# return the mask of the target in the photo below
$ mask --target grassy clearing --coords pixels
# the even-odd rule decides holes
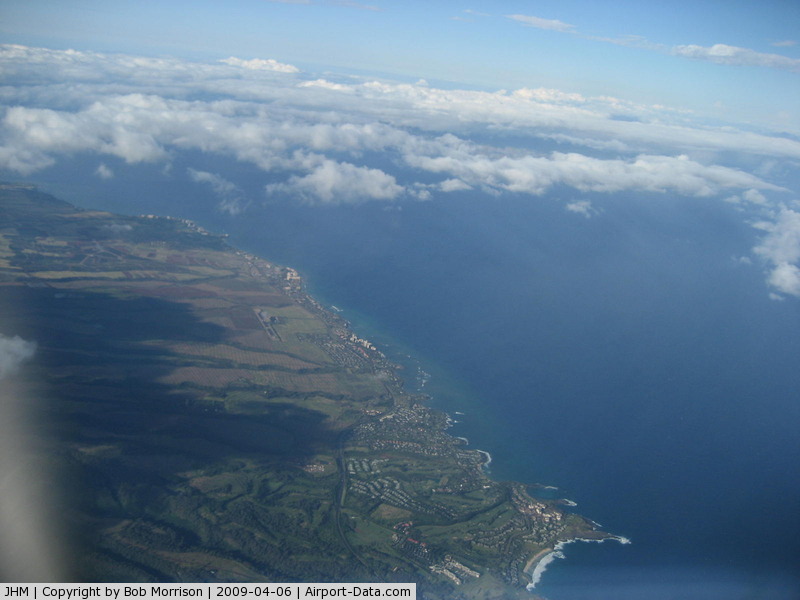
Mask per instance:
[[[83,271],[30,271],[28,275],[41,279],[53,280],[70,279],[100,279],[123,280],[127,279],[140,280],[150,280],[154,279],[173,282],[185,282],[199,279],[200,276],[188,273],[147,270],[119,271],[98,271],[87,270]]]
[[[195,384],[203,387],[222,388],[237,382],[251,382],[253,379],[253,371],[241,369],[222,369],[195,367],[178,367],[167,375],[159,378],[158,382],[170,385],[179,385],[185,383]]]
[[[228,270],[224,270],[211,267],[201,266],[188,266],[187,268],[193,272],[201,276],[208,277],[225,277],[232,276],[235,272]]]
[[[284,339],[294,337],[298,334],[324,334],[328,331],[327,327],[321,320],[309,316],[305,318],[293,318],[280,321],[274,326],[280,336]]]
[[[410,511],[383,503],[382,503],[371,513],[371,517],[380,521],[393,523],[410,520],[413,515],[414,514]]]
[[[218,360],[235,362],[243,365],[258,366],[268,366],[273,365],[283,368],[296,370],[317,368],[319,365],[289,356],[283,353],[271,352],[259,352],[247,350],[224,344],[207,344],[197,343],[193,344],[177,343],[164,346],[168,350],[178,354],[207,357]]]
[[[121,271],[88,271],[45,271],[29,272],[29,275],[41,279],[53,279],[57,280],[62,279],[86,278],[93,279],[126,279],[125,273]]]

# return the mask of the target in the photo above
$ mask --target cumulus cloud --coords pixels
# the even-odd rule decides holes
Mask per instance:
[[[234,216],[240,213],[247,206],[247,201],[243,192],[237,185],[217,174],[188,168],[187,171],[192,181],[209,185],[219,198],[219,205],[220,210]]]
[[[465,90],[450,90],[386,82],[340,83],[318,80],[300,85],[318,87],[338,94],[330,96],[330,102],[347,102],[349,106],[358,106],[361,112],[385,118],[390,115],[397,124],[432,130],[447,130],[458,132],[484,128],[507,130],[536,137],[568,140],[573,143],[590,147],[635,151],[680,148],[685,152],[731,151],[752,153],[758,155],[800,158],[800,142],[793,139],[738,130],[728,127],[710,127],[693,123],[688,113],[659,105],[647,106],[608,96],[592,97],[542,88],[492,92]]]
[[[438,186],[441,191],[446,192],[453,192],[469,190],[473,187],[460,179],[452,178],[440,182]]]
[[[709,47],[705,47],[697,45],[685,45],[675,46],[671,51],[675,55],[693,59],[704,60],[718,64],[748,66],[756,66],[783,69],[795,72],[800,72],[800,60],[776,54],[758,52],[751,49],[721,44],[715,44]]]
[[[640,155],[631,160],[593,158],[579,153],[553,153],[547,157],[528,154],[511,156],[503,151],[483,147],[449,134],[433,138],[414,135],[399,128],[377,123],[310,123],[276,122],[263,109],[233,104],[190,102],[136,94],[106,99],[76,113],[35,108],[15,107],[7,111],[3,124],[8,135],[6,166],[29,172],[52,163],[56,155],[90,151],[116,156],[130,163],[167,160],[171,152],[190,149],[221,153],[252,163],[267,171],[308,171],[307,175],[294,177],[282,187],[330,203],[334,196],[351,200],[358,198],[386,199],[398,197],[400,188],[391,176],[374,169],[333,161],[309,162],[308,150],[319,152],[350,152],[355,157],[366,151],[396,153],[408,166],[459,180],[462,185],[490,190],[542,194],[558,183],[584,191],[611,192],[624,190],[673,191],[689,195],[710,195],[725,189],[780,189],[754,176],[731,168],[701,164],[684,156]],[[194,171],[193,180],[210,184],[224,201],[224,209],[234,214],[242,207],[230,184]],[[350,195],[341,188],[345,181],[356,187]],[[454,183],[443,183],[443,190],[452,191]]]
[[[517,14],[507,15],[507,18],[523,23],[525,25],[541,29],[550,30],[561,32],[567,32],[571,33],[575,30],[575,26],[558,20],[548,19],[533,16]]]
[[[583,104],[587,102],[587,98],[580,94],[576,93],[566,93],[559,90],[544,88],[531,89],[529,88],[523,88],[513,91],[511,97],[548,103],[564,103]]]
[[[361,202],[367,200],[393,200],[403,193],[404,188],[397,183],[394,177],[378,169],[356,166],[349,163],[340,163],[325,158],[305,176],[292,176],[286,183],[272,184],[265,187],[269,195],[286,194],[299,197],[310,203],[339,204]]]
[[[566,210],[582,215],[586,218],[590,218],[598,212],[592,205],[591,201],[585,200],[571,202],[565,205]]]
[[[671,157],[667,156],[641,155],[632,160],[603,160],[575,153],[563,153],[555,152],[548,156],[490,157],[467,151],[463,148],[437,156],[405,156],[409,164],[431,172],[449,174],[472,186],[481,187],[489,191],[506,191],[539,195],[544,194],[556,185],[565,185],[586,192],[617,192],[625,190],[636,190],[652,192],[664,192],[671,191],[690,196],[709,196],[730,188],[742,188],[781,189],[744,172],[720,166],[705,166],[684,156]]]
[[[743,192],[742,196],[744,200],[753,204],[764,205],[767,203],[767,199],[762,193],[755,189],[750,189]]]
[[[763,67],[782,69],[800,73],[800,60],[776,54],[759,52],[755,50],[719,43],[708,47],[692,44],[669,47],[660,43],[653,42],[640,35],[631,34],[616,38],[601,36],[586,35],[578,32],[574,25],[557,20],[518,14],[506,15],[507,18],[531,27],[576,35],[584,39],[651,50],[691,59],[703,60],[718,64]],[[776,47],[791,47],[798,43],[793,40],[785,40],[771,43]]]
[[[774,220],[755,223],[756,227],[766,232],[766,236],[754,250],[755,254],[759,256],[766,261],[770,269],[767,281],[780,294],[790,295],[800,297],[800,248],[800,213],[788,208],[783,207]]]
[[[0,119],[0,166],[27,174],[51,165],[62,157],[80,154],[117,157],[128,163],[160,162],[168,166],[175,154],[189,150],[234,158],[285,180],[267,188],[273,195],[295,193],[308,202],[328,203],[420,197],[419,192],[455,192],[468,189],[541,195],[559,184],[590,193],[635,190],[706,196],[726,191],[753,204],[764,190],[780,189],[751,173],[714,164],[707,158],[717,151],[747,152],[768,157],[800,159],[800,143],[794,139],[694,124],[685,114],[658,105],[646,106],[607,96],[595,97],[543,88],[492,92],[435,88],[426,83],[407,84],[378,81],[309,79],[261,69],[263,64],[231,58],[220,64],[1,46],[0,65],[13,78],[29,81],[33,70],[35,84],[5,87],[8,107]],[[499,131],[534,139],[546,139],[581,147],[583,151],[541,153],[521,148],[496,147],[476,140]],[[235,214],[246,206],[240,189],[219,174],[189,170],[192,180],[211,186],[225,211]],[[399,185],[385,159],[405,169],[406,184]],[[42,91],[65,84],[70,84],[58,98]],[[101,164],[95,175],[110,176],[111,170]],[[370,159],[381,154],[382,171]],[[443,176],[440,182],[431,182],[430,173]],[[76,94],[67,102],[61,97]]]
[[[800,269],[796,265],[784,262],[775,266],[770,273],[767,281],[770,285],[783,294],[800,297]]]
[[[36,343],[25,340],[18,336],[10,337],[0,334],[0,379],[15,373],[23,362],[32,358],[36,350]]]
[[[732,195],[723,199],[728,203],[740,205],[750,203],[748,204],[759,206],[767,206],[769,202],[765,195],[756,189],[748,189],[739,195],[737,194]]]
[[[201,171],[190,168],[187,171],[193,181],[207,183],[211,186],[216,193],[223,195],[230,194],[236,192],[238,189],[236,185],[218,175],[209,172]]]
[[[242,59],[235,57],[230,57],[219,61],[226,64],[252,70],[262,70],[286,73],[297,73],[301,70],[292,65],[279,62],[273,59],[261,59],[257,58],[251,59]]]
[[[188,151],[237,160],[269,174],[266,192],[274,198],[298,199],[311,204],[331,204],[435,200],[437,195],[477,190],[496,196],[507,192],[535,196],[566,189],[592,194],[632,191],[703,197],[717,196],[739,204],[739,210],[770,213],[785,190],[769,180],[784,176],[783,165],[800,160],[800,142],[796,137],[704,124],[691,113],[657,104],[647,105],[609,96],[591,96],[547,88],[489,91],[438,88],[423,81],[412,84],[304,74],[275,60],[230,58],[212,63],[0,45],[0,66],[6,83],[0,90],[0,168],[26,175],[76,155],[95,160],[97,177],[108,178],[116,175],[103,161],[112,156],[117,173],[128,164],[148,162],[163,165],[166,173],[175,158]],[[755,252],[768,264],[770,285],[776,294],[797,295],[796,213],[785,210],[759,224],[765,236]],[[225,174],[189,169],[184,175],[218,195],[220,209],[235,216],[249,205],[240,187]],[[564,201],[565,210],[588,217],[596,213],[596,198]],[[729,47],[715,51],[719,61],[755,60],[751,54]],[[572,26],[545,19],[537,25],[572,33]],[[553,144],[563,144],[568,151],[552,151]],[[681,52],[701,57],[704,49]],[[724,162],[736,156],[736,167]]]
[[[17,170],[27,173],[51,164],[53,154],[71,154],[84,151],[93,151],[116,156],[130,163],[153,161],[165,158],[166,154],[154,136],[157,116],[153,109],[166,104],[159,99],[134,94],[109,103],[97,102],[84,111],[73,113],[48,109],[33,109],[17,106],[8,109],[2,121],[6,142],[5,149],[19,147],[23,152],[6,165],[18,164]]]
[[[355,90],[349,85],[336,83],[328,81],[324,79],[318,79],[311,81],[306,81],[299,84],[299,87],[308,88],[320,88],[332,90],[340,92],[351,92]]]
[[[114,173],[108,166],[103,163],[100,163],[95,172],[96,175],[102,179],[110,179],[114,177]]]
[[[202,119],[202,128],[185,134],[189,144],[203,136],[213,137],[217,131],[229,133],[225,126],[249,113],[248,136],[269,123],[302,121],[320,124],[381,122],[399,130],[415,128],[430,132],[452,131],[468,136],[490,129],[504,129],[526,135],[563,141],[593,149],[607,149],[628,152],[669,152],[678,146],[682,152],[737,151],[765,156],[800,158],[800,142],[794,139],[733,129],[698,125],[687,112],[658,105],[643,105],[608,96],[594,97],[544,88],[491,92],[436,88],[428,85],[298,79],[279,73],[172,59],[157,59],[9,46],[0,46],[0,65],[8,82],[20,79],[28,84],[1,88],[0,95],[7,106],[58,108],[52,128],[43,114],[26,112],[40,137],[20,132],[28,123],[14,124],[14,112],[4,115],[5,141],[21,141],[0,149],[0,162],[16,170],[31,172],[52,163],[46,147],[57,148],[49,128],[63,131],[59,152],[80,152],[100,134],[108,138],[117,155],[125,154],[128,161],[152,159],[158,149],[145,134],[138,140],[132,127],[143,114],[134,115],[133,98],[152,103],[147,109],[156,117],[160,113]],[[102,133],[92,129],[92,122],[105,117],[96,114],[103,109],[119,112],[115,124]],[[176,105],[176,101],[210,94],[224,100]],[[242,142],[222,144],[232,146],[255,140],[246,137]],[[72,132],[64,129],[72,119]],[[157,99],[169,104],[159,108]]]

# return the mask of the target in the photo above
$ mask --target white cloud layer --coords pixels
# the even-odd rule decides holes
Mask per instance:
[[[571,25],[558,20],[541,18],[540,17],[517,14],[513,14],[506,17],[529,26],[541,29],[563,32],[571,32],[575,29],[574,25]]]
[[[114,176],[113,170],[108,167],[105,163],[100,163],[96,169],[95,174],[102,179],[112,179]]]
[[[44,169],[65,158],[80,155],[96,158],[94,176],[110,179],[127,164],[147,162],[169,166],[177,156],[188,151],[245,162],[265,173],[264,190],[272,198],[322,204],[435,200],[437,195],[476,190],[495,195],[511,193],[533,196],[566,191],[565,209],[588,217],[600,213],[590,198],[574,199],[574,191],[589,194],[632,192],[714,197],[738,204],[740,209],[778,215],[758,225],[767,233],[756,251],[768,264],[770,285],[780,294],[800,295],[798,214],[788,209],[771,213],[785,200],[786,190],[768,179],[778,166],[800,162],[800,141],[795,137],[704,124],[689,112],[658,105],[643,105],[608,96],[593,97],[547,88],[489,91],[435,88],[423,80],[413,84],[343,78],[332,80],[313,77],[277,60],[229,58],[213,63],[0,45],[0,69],[6,84],[0,90],[0,168],[25,175]],[[224,175],[190,167],[185,173],[193,181],[211,188],[222,210],[235,215],[247,210],[249,201],[239,186]],[[772,55],[755,55],[742,49],[719,45],[708,48],[682,46],[682,55],[734,64],[780,62]],[[547,29],[569,31],[570,25],[532,17],[516,20]],[[729,156],[747,157],[735,165],[724,163]]]
[[[406,156],[406,161],[413,166],[432,172],[452,175],[471,186],[482,187],[488,191],[505,191],[541,195],[557,185],[564,185],[585,192],[601,192],[606,193],[633,190],[652,192],[665,192],[670,191],[689,196],[710,196],[726,189],[745,187],[767,189],[779,189],[751,175],[721,166],[705,166],[682,155],[678,157],[641,155],[632,160],[613,160],[592,158],[581,154],[555,152],[548,156],[533,156],[489,158],[477,152],[450,151],[441,156]]]
[[[394,177],[376,169],[356,166],[349,163],[339,163],[325,158],[305,176],[292,176],[284,183],[267,185],[266,190],[271,195],[279,195],[283,194],[302,198],[305,202],[314,203],[337,204],[358,202],[366,200],[393,200],[404,192],[404,188],[398,185]]]
[[[301,70],[292,65],[279,62],[273,59],[242,59],[235,57],[230,57],[219,62],[230,65],[252,70],[260,70],[273,71],[287,73],[297,73]]]
[[[191,180],[198,183],[203,183],[210,186],[219,199],[219,209],[231,215],[238,215],[246,206],[247,202],[241,189],[235,184],[217,174],[190,168],[187,171]]]
[[[62,157],[86,153],[118,158],[128,163],[169,162],[176,153],[191,150],[231,157],[286,178],[270,187],[271,192],[294,190],[307,201],[336,202],[397,199],[410,189],[420,190],[419,181],[400,185],[395,176],[371,165],[364,157],[380,153],[413,170],[445,175],[436,189],[451,192],[468,188],[540,194],[559,184],[588,192],[635,190],[706,196],[725,190],[779,190],[754,174],[708,162],[718,152],[743,152],[768,159],[800,157],[800,142],[790,138],[697,124],[689,114],[657,105],[645,106],[610,97],[595,97],[543,88],[492,92],[438,89],[429,85],[343,80],[336,82],[300,76],[295,68],[273,60],[232,58],[216,64],[11,46],[0,46],[0,65],[9,84],[0,91],[7,107],[0,118],[0,166],[24,175],[48,167]],[[544,152],[495,146],[477,140],[502,132],[571,146],[570,152]],[[240,209],[234,190],[206,179],[232,213]],[[104,162],[95,174],[106,178],[114,173]]]
[[[593,207],[591,201],[585,200],[580,201],[576,201],[566,204],[565,208],[569,211],[583,216],[586,218],[590,218],[598,212]]]
[[[611,97],[595,97],[543,88],[491,92],[434,88],[426,83],[404,84],[378,81],[328,80],[303,77],[296,68],[270,59],[228,59],[215,63],[54,50],[8,45],[0,47],[0,64],[8,84],[0,93],[7,106],[0,120],[0,167],[26,175],[47,167],[63,157],[84,154],[118,158],[127,163],[170,162],[176,153],[189,150],[232,157],[270,173],[269,193],[296,196],[308,202],[340,203],[420,197],[419,190],[453,192],[468,188],[539,195],[561,185],[587,192],[648,191],[707,196],[725,191],[754,194],[781,189],[754,174],[709,162],[717,152],[745,152],[765,159],[800,158],[800,142],[790,138],[697,124],[690,114],[656,105],[646,106]],[[236,215],[246,203],[234,183],[196,169],[189,174],[195,181],[211,185],[224,210]],[[495,147],[479,140],[502,132],[571,146],[568,152],[538,152],[521,148]],[[369,163],[367,157],[379,153],[412,172],[443,175],[439,183],[398,182],[396,176]],[[103,161],[95,174],[106,179],[115,173]]]
[[[773,221],[759,222],[756,227],[766,232],[766,236],[753,251],[768,263],[770,267],[767,281],[778,293],[800,297],[800,229],[800,213],[788,208],[783,207]]]
[[[673,55],[691,59],[703,60],[718,64],[763,67],[782,69],[800,73],[800,60],[776,54],[759,52],[754,50],[720,43],[708,47],[692,44],[669,47],[663,44],[652,42],[640,35],[630,34],[615,38],[581,34],[575,26],[561,21],[520,14],[512,14],[505,17],[531,27],[571,34],[590,40],[669,53]],[[784,40],[771,43],[774,47],[792,47],[798,43],[793,40]]]
[[[782,69],[800,73],[800,60],[776,54],[758,52],[751,49],[721,44],[715,44],[709,47],[705,47],[697,45],[685,45],[677,46],[672,49],[673,54],[687,58],[710,61],[717,64],[766,67]]]

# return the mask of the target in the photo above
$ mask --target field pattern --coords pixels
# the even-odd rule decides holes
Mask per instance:
[[[35,358],[29,365],[30,384],[41,390],[55,437],[49,441],[58,470],[66,474],[74,504],[64,512],[76,581],[415,581],[423,597],[433,600],[527,598],[525,566],[531,557],[571,537],[602,539],[609,536],[587,521],[529,496],[521,484],[493,482],[483,471],[484,456],[446,434],[447,418],[403,390],[395,368],[377,348],[351,331],[348,324],[307,295],[295,271],[231,248],[189,221],[155,217],[130,217],[80,210],[27,186],[1,185],[0,190],[0,332],[38,342]]]

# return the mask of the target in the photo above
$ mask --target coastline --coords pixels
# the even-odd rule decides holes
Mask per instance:
[[[527,562],[523,570],[527,574],[531,573],[537,564],[548,554],[554,552],[554,548],[545,548],[533,555]]]
[[[479,449],[476,449],[476,451],[484,456],[485,462],[481,466],[484,471],[488,473],[492,462],[492,458],[491,454],[487,451]]]
[[[523,578],[527,576],[531,581],[523,586],[527,591],[532,592],[552,562],[557,559],[565,559],[564,548],[569,544],[580,541],[601,543],[607,540],[613,540],[623,544],[632,543],[627,538],[602,531],[601,526],[593,520],[581,517],[599,537],[595,539],[583,537],[576,537],[558,541],[554,544],[543,548],[530,557],[520,571]],[[449,413],[429,406],[434,397],[420,389],[425,385],[418,386],[416,393],[410,390],[407,382],[398,373],[404,369],[403,364],[381,350],[379,345],[368,344],[368,353],[376,370],[383,370],[391,373],[391,378],[404,395],[415,396],[422,400],[426,409],[441,413],[444,418],[444,426],[440,429],[444,435],[459,441],[468,446],[469,442],[468,438],[445,433],[457,422]],[[321,303],[308,289],[306,279],[302,277],[297,280],[296,296],[315,308],[319,315],[342,328],[348,334],[343,336],[345,343],[352,342],[351,336],[355,335],[357,340],[362,341],[354,331],[359,329],[341,315],[346,310]],[[488,451],[475,448],[467,448],[466,452],[473,452],[481,455],[480,470],[487,479],[492,480],[490,466],[492,462],[492,456]],[[577,502],[564,498],[548,501],[554,509],[562,513],[564,509],[554,508],[559,504],[569,508],[577,506]],[[539,483],[534,483],[529,486],[548,491],[558,491],[558,486]],[[409,360],[416,361],[412,355],[408,355]],[[457,415],[463,415],[461,411],[454,411]],[[422,370],[418,363],[417,368]]]
[[[548,566],[556,559],[565,559],[566,557],[563,551],[567,545],[575,542],[598,543],[602,543],[609,540],[616,541],[623,545],[632,544],[631,540],[623,536],[609,535],[599,539],[581,538],[579,537],[561,541],[555,544],[553,548],[545,548],[532,556],[525,565],[523,572],[530,577],[530,583],[526,585],[526,589],[532,592],[540,581]]]
[[[526,585],[526,589],[531,592],[533,591],[540,581],[548,566],[557,558],[566,558],[562,551],[565,545],[576,540],[569,540],[555,544],[554,548],[546,548],[533,556],[527,563],[523,571],[530,578],[530,582]]]
[[[112,237],[116,252],[124,252],[133,273],[148,273],[148,280],[136,283],[136,293],[143,298],[166,296],[165,290],[188,301],[200,322],[216,323],[219,307],[202,304],[209,291],[247,310],[224,312],[226,341],[240,343],[259,359],[250,369],[235,346],[220,346],[209,365],[186,372],[169,370],[172,384],[184,380],[204,384],[193,398],[200,406],[244,420],[274,410],[268,396],[287,393],[278,384],[338,395],[336,406],[349,410],[329,415],[329,422],[341,432],[334,447],[320,434],[320,451],[286,475],[310,498],[321,498],[311,517],[333,509],[332,537],[355,558],[353,571],[369,579],[366,563],[376,539],[400,559],[379,564],[384,570],[403,568],[430,586],[469,583],[485,574],[522,593],[530,568],[535,583],[560,550],[563,538],[607,536],[586,519],[562,510],[556,501],[532,497],[521,482],[497,482],[490,475],[491,453],[468,447],[468,440],[446,432],[454,420],[444,411],[430,407],[431,395],[412,392],[400,376],[401,365],[386,355],[338,312],[314,298],[299,272],[241,250],[183,220],[153,217],[121,217],[76,211],[79,219],[128,220],[165,247],[175,236],[207,262],[219,270],[201,277],[203,295],[176,279],[188,258],[170,262],[162,256],[163,270],[152,276],[152,249],[138,240]],[[293,380],[266,377],[263,364],[282,366],[272,356],[290,342],[293,360],[305,359],[304,368],[324,350],[333,373],[342,373],[342,384],[298,368]],[[265,512],[288,542],[301,537],[295,521],[280,520],[279,511],[300,511],[294,497],[262,507],[257,496],[246,496],[239,503]],[[65,287],[74,291],[99,279],[105,287],[130,288],[128,272],[111,278],[107,272],[87,269]],[[277,461],[244,473],[240,462],[221,463],[226,477],[269,480],[285,466]],[[184,482],[186,489],[196,490],[201,502],[214,502],[220,488],[210,487],[211,468],[199,470]],[[326,577],[338,568],[335,555],[318,567],[297,566],[294,578]],[[42,254],[52,272],[73,273],[74,254],[65,251],[58,255]],[[129,549],[138,557],[144,550],[130,547],[127,529],[121,528],[106,535],[105,542]],[[190,364],[208,347],[204,337],[181,346],[182,357]],[[281,406],[297,406],[298,411],[332,406],[324,400],[314,404],[301,395],[288,397]],[[278,566],[284,547],[271,544],[258,557]],[[298,420],[280,424],[289,434],[299,434],[305,423]],[[479,540],[480,548],[454,546],[459,536]],[[348,529],[353,514],[371,528]],[[508,551],[509,538],[521,537],[524,546]],[[232,510],[223,516],[238,527],[240,515]],[[158,564],[165,577],[173,576],[171,563]],[[207,525],[202,514],[189,524],[198,529]],[[53,235],[73,239],[59,229],[60,220],[53,225]],[[335,491],[336,504],[330,510],[323,502]],[[231,452],[241,452],[238,438],[230,442]],[[169,455],[171,438],[167,436],[162,453]],[[254,331],[264,343],[259,346],[249,338]],[[455,535],[443,536],[438,532],[448,526]],[[164,461],[164,470],[172,477],[171,463]],[[96,247],[87,245],[86,255],[92,257]],[[382,508],[376,514],[370,507],[378,501]],[[243,537],[241,546],[249,553],[248,539]],[[113,358],[125,365],[126,353]],[[128,484],[123,477],[108,486]],[[232,388],[223,376],[236,377]],[[409,469],[423,477],[405,477]],[[525,564],[526,552],[538,552]],[[481,590],[473,598],[489,600]],[[175,341],[164,336],[164,347]],[[184,420],[197,418],[190,410]],[[444,600],[438,593],[429,598]]]

